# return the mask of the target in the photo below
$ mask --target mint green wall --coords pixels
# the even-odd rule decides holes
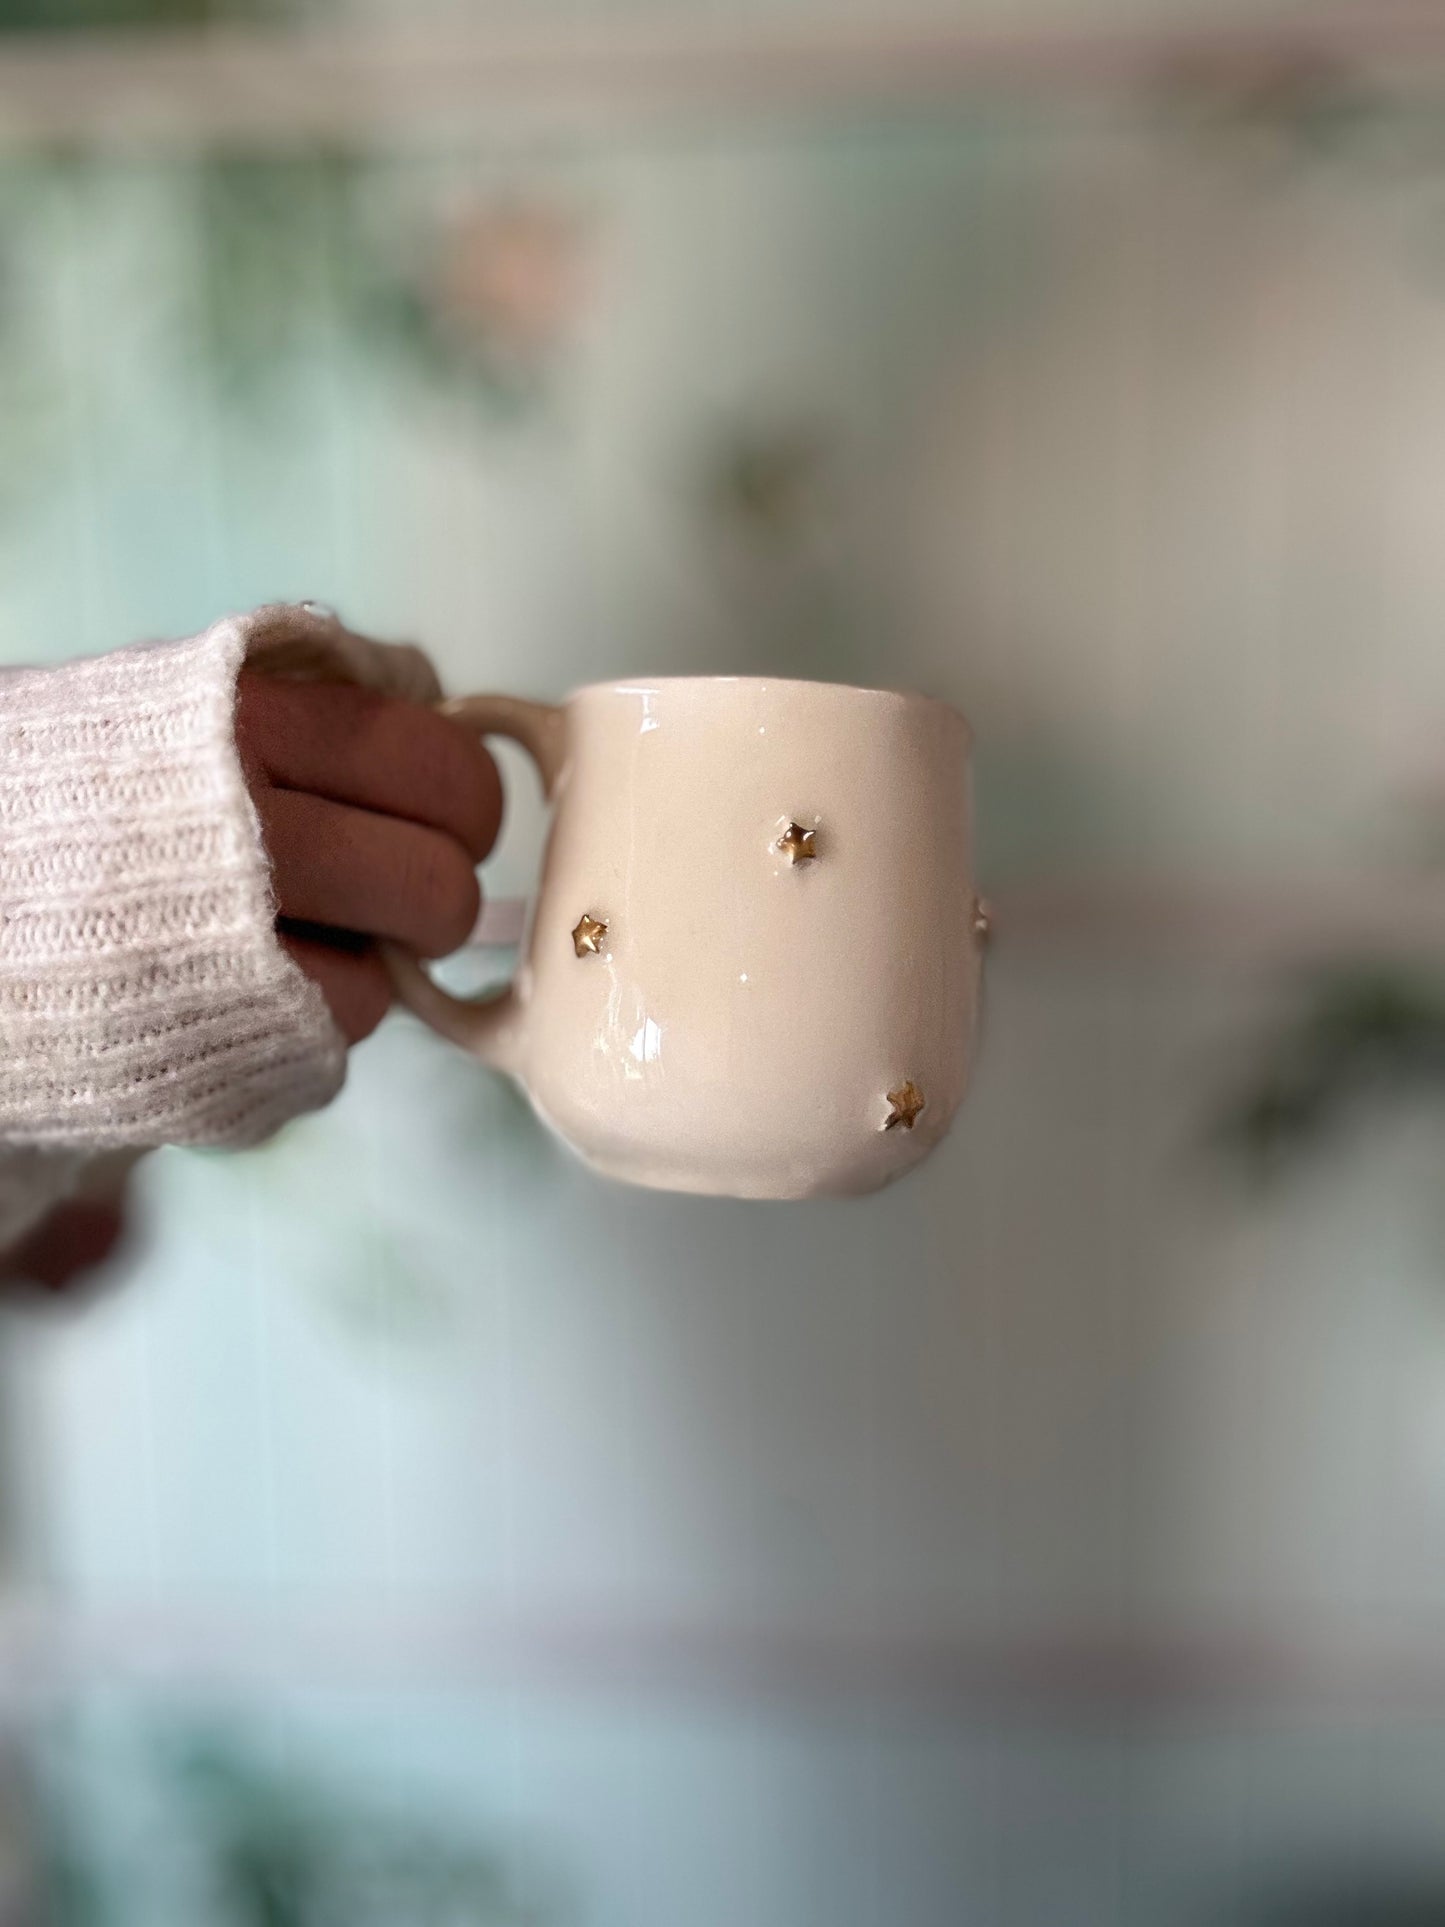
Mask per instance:
[[[1421,1179],[1434,1139],[1382,1138],[1351,1176],[1262,1203],[1232,1191],[1199,1147],[1221,1065],[1271,1003],[1270,988],[1209,967],[1004,944],[996,959],[978,1092],[954,1139],[913,1182],[868,1204],[772,1212],[608,1190],[565,1160],[508,1091],[398,1020],[359,1053],[342,1103],[252,1158],[157,1157],[145,1175],[146,1245],[84,1319],[7,1330],[23,1574],[49,1614],[101,1629],[78,1696],[106,1765],[177,1704],[218,1704],[277,1748],[540,1842],[575,1877],[586,1927],[957,1927],[957,1921],[1156,1925],[1267,1859],[1251,1830],[1290,1819],[1321,1849],[1357,1783],[1347,1735],[1314,1780],[1279,1736],[1229,1757],[1262,1788],[1258,1810],[1230,1807],[1216,1734],[1152,1754],[1012,1701],[997,1724],[927,1665],[933,1640],[984,1665],[1000,1643],[1255,1635],[1324,1640],[1388,1613],[1427,1639],[1440,1629],[1438,1232]],[[1442,305],[1413,251],[1409,191],[1249,168],[1153,126],[1054,128],[992,113],[950,127],[719,133],[501,163],[491,155],[199,172],[179,162],[4,168],[0,652],[27,661],[190,628],[257,598],[315,593],[363,624],[426,639],[451,682],[552,692],[610,671],[768,667],[930,686],[975,713],[989,887],[1152,867],[1183,877],[1372,864],[1445,705],[1437,496]],[[451,212],[509,191],[582,218],[584,299],[525,384],[488,339],[459,354],[415,300],[431,241]],[[884,1712],[844,1658],[819,1709],[760,1659],[792,1648],[914,1654],[924,1682]],[[498,887],[524,886],[540,827],[524,788]],[[1404,1852],[1415,1818],[1376,1789],[1363,1845]]]

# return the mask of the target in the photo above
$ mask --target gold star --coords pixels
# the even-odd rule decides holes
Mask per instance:
[[[815,846],[816,831],[807,829],[795,822],[790,822],[775,846],[795,866],[802,862],[815,860],[818,855]]]
[[[584,913],[572,932],[575,954],[579,958],[589,955],[600,955],[609,928],[607,920],[594,918],[590,913]]]
[[[888,1093],[887,1100],[892,1109],[883,1127],[886,1132],[900,1128],[912,1131],[916,1120],[925,1107],[925,1100],[922,1091],[909,1079],[899,1088]]]

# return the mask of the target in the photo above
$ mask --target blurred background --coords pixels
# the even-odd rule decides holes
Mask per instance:
[[[321,597],[362,628],[424,640],[451,684],[540,694],[624,672],[767,671],[923,687],[974,718],[982,875],[998,909],[982,1065],[954,1137],[913,1179],[865,1203],[767,1208],[610,1190],[553,1147],[517,1096],[399,1016],[357,1054],[344,1099],[248,1157],[163,1153],[142,1170],[135,1240],[84,1305],[7,1308],[0,1330],[0,1922],[33,1927],[1419,1927],[1445,1917],[1445,9],[1224,0],[812,0],[726,8],[678,0],[0,0],[0,660],[64,659],[282,596]],[[531,777],[513,761],[515,806],[490,889],[525,893],[543,833]]]

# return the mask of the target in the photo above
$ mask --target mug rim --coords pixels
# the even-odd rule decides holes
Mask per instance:
[[[845,683],[823,679],[732,674],[614,677],[579,685],[568,693],[565,704],[592,695],[645,694],[689,687],[747,686],[759,690],[829,690],[893,702],[923,706],[942,712],[961,728],[970,745],[974,734],[971,722],[961,710],[947,700],[914,690]]]

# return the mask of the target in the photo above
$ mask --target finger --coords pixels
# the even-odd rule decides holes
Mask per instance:
[[[123,1206],[117,1201],[75,1199],[58,1207],[4,1260],[5,1277],[52,1292],[62,1292],[81,1274],[102,1265],[117,1252],[127,1226]]]
[[[271,864],[279,914],[290,919],[394,939],[426,957],[444,956],[466,941],[476,921],[481,895],[469,853],[456,840],[430,828],[288,790],[264,790],[254,798]]]
[[[280,941],[306,975],[322,990],[333,1019],[349,1046],[360,1042],[378,1027],[391,1004],[391,985],[379,957],[374,952],[362,951],[350,952],[314,939],[283,933]]]
[[[478,863],[491,851],[501,823],[503,800],[500,776],[491,754],[471,732],[429,709],[352,685],[291,683],[257,674],[243,674],[238,681],[236,735],[244,762],[274,785],[433,827],[455,837]]]

